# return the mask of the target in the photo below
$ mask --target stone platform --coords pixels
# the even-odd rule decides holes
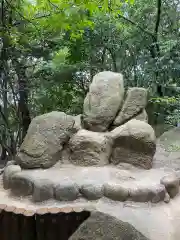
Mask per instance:
[[[62,202],[65,201],[74,201],[81,198],[87,200],[93,201],[105,197],[117,201],[124,201],[131,200],[135,202],[151,202],[156,203],[162,201],[168,202],[178,194],[179,190],[179,178],[175,170],[162,168],[146,170],[134,167],[128,164],[122,164],[117,166],[111,165],[96,167],[98,166],[84,167],[76,166],[69,164],[63,165],[58,163],[50,169],[23,170],[17,165],[11,165],[6,167],[3,177],[4,184],[4,188],[10,190],[11,194],[19,196],[31,196],[31,200],[34,202],[42,202],[51,199],[55,199]]]

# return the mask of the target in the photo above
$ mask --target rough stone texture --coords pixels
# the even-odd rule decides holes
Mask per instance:
[[[33,180],[29,177],[23,172],[19,172],[12,175],[14,176],[11,177],[10,186],[11,190],[13,193],[14,194],[20,196],[27,196],[32,194],[33,192]]]
[[[79,131],[71,138],[69,142],[70,154],[70,161],[74,164],[81,165],[79,166],[83,166],[100,165],[98,166],[104,165],[109,163],[109,158],[111,153],[112,141],[110,137],[103,133],[93,132],[84,129]]]
[[[139,113],[136,117],[135,115],[134,119],[146,122],[148,122],[148,117],[147,113],[145,109],[143,109],[141,113]]]
[[[21,172],[21,167],[17,165],[8,165],[10,166],[6,166],[4,170],[3,177],[3,185],[4,189],[8,189],[10,188],[10,184],[12,176],[16,173],[19,172]]]
[[[164,185],[167,191],[171,198],[174,198],[179,192],[179,181],[178,177],[174,174],[173,174],[166,176],[162,178],[160,182]]]
[[[60,153],[64,144],[68,141],[72,133],[72,130],[75,122],[73,117],[66,114],[62,112],[58,112],[54,111],[34,118],[31,123],[28,130],[27,134],[20,148],[20,151],[17,156],[16,161],[24,168],[36,168],[40,167],[44,168],[48,168],[54,165],[60,158]]]
[[[135,202],[146,202],[150,201],[154,203],[156,203],[164,200],[166,192],[165,187],[163,185],[159,184],[159,185],[151,187],[139,186],[132,186],[130,190],[129,191],[129,199]]]
[[[121,184],[119,183],[112,182],[104,184],[104,196],[113,200],[118,201],[126,201],[128,199],[129,193],[129,189],[125,187]]]
[[[34,188],[32,198],[33,196],[33,201],[38,202],[39,202],[51,199],[53,198],[53,184],[50,180],[46,179],[38,179],[34,181]]]
[[[148,93],[147,90],[148,89],[135,87],[133,88],[128,89],[127,96],[123,105],[122,109],[114,120],[113,125],[118,126],[119,126],[131,119],[137,115],[146,107],[147,101],[147,97]]]
[[[152,127],[148,124],[142,121],[137,120],[133,119],[128,122],[122,126],[115,128],[111,133],[111,135],[113,139],[113,149],[112,153],[111,162],[114,164],[118,164],[121,162],[126,162],[131,164],[137,166],[147,169],[150,169],[152,166],[152,162],[156,149],[156,139],[154,131]]]
[[[77,185],[73,182],[72,182],[69,180],[62,182],[55,185],[54,189],[55,199],[62,201],[72,201],[77,199],[79,194],[79,189]]]
[[[114,119],[118,111],[121,107],[124,95],[124,90],[123,77],[120,73],[116,73],[108,71],[104,71],[106,72],[101,72],[94,76],[93,80],[90,86],[89,91],[84,101],[83,122],[84,128],[88,130],[99,132],[106,131]]]
[[[107,214],[102,213],[98,212],[95,212],[91,214],[91,215],[87,220],[82,223],[75,233],[71,236],[69,240],[149,240],[138,231],[130,224],[126,222],[124,222],[118,219]]]
[[[83,184],[80,189],[80,192],[83,196],[84,197],[87,199],[92,200],[96,200],[101,198],[102,196],[103,198],[104,188],[102,185],[103,184],[92,183],[88,183],[90,184]]]

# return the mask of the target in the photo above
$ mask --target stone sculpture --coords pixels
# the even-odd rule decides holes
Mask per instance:
[[[31,195],[33,201],[38,202],[54,198],[59,201],[73,201],[81,197],[93,201],[105,197],[117,201],[151,202],[156,203],[162,201],[169,202],[170,198],[174,198],[179,193],[179,179],[174,171],[165,172],[164,170],[153,169],[153,158],[156,151],[156,137],[153,129],[147,122],[147,114],[145,110],[148,94],[146,89],[142,88],[130,88],[125,95],[123,76],[119,73],[115,73],[108,71],[98,73],[94,77],[84,102],[83,111],[82,115],[75,116],[71,116],[64,113],[55,111],[35,117],[30,124],[27,134],[22,144],[14,162],[9,163],[5,168],[3,176],[4,189],[10,189],[14,194],[24,196]]]

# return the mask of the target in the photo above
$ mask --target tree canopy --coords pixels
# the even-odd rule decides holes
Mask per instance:
[[[83,101],[93,76],[100,71],[109,70],[123,73],[126,87],[136,86],[149,88],[150,97],[148,111],[151,125],[160,122],[176,125],[180,117],[179,101],[180,63],[180,30],[180,3],[176,0],[128,0],[121,1],[113,0],[104,1],[72,0],[2,0],[0,7],[0,17],[1,21],[0,30],[0,112],[0,143],[2,147],[1,159],[5,159],[9,155],[13,156],[22,142],[32,118],[37,115],[54,110],[65,111],[70,114],[78,114],[82,111]]]

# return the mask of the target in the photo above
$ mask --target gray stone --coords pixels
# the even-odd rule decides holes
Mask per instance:
[[[109,159],[111,152],[112,148],[112,139],[104,133],[94,132],[82,129],[83,130],[80,130],[71,138],[69,142],[70,154],[70,161],[74,164],[82,166],[86,166],[99,165],[99,166],[104,165],[109,163]]]
[[[55,185],[54,189],[55,199],[62,201],[72,201],[77,199],[79,195],[79,189],[77,185],[73,182],[72,182],[69,180],[62,182]]]
[[[125,124],[121,126],[116,128],[112,131],[111,132],[111,136],[113,139],[113,148],[112,152],[111,161],[114,164],[118,164],[122,162],[130,163],[130,164],[146,169],[150,169],[152,166],[152,162],[156,149],[156,139],[155,134],[153,129],[150,125],[145,122],[138,120],[133,119],[129,121]]]
[[[53,111],[53,112],[48,113],[34,118],[31,123],[28,130],[27,134],[21,146],[18,154],[16,160],[23,168],[37,168],[41,167],[44,168],[48,168],[54,165],[60,158],[62,149],[64,144],[68,142],[69,139],[73,132],[74,121],[75,122],[73,117],[65,114],[66,113]]]
[[[32,194],[33,201],[38,202],[39,202],[51,199],[53,198],[53,192],[54,194],[53,189],[54,191],[53,187],[53,183],[50,180],[46,179],[38,179],[34,181],[34,185],[33,196]]]
[[[82,185],[80,189],[80,193],[86,198],[89,200],[95,200],[99,199],[103,197],[104,190],[104,186],[103,188],[102,184],[93,183],[90,183]]]
[[[18,172],[12,175],[14,176],[11,177],[10,186],[11,190],[13,193],[14,194],[20,196],[27,196],[32,194],[33,192],[33,179],[32,179],[23,172]]]
[[[148,117],[147,113],[145,109],[143,109],[138,115],[134,117],[134,119],[146,122],[148,122]]]
[[[174,174],[173,174],[166,176],[162,178],[160,182],[164,185],[167,191],[171,198],[174,198],[179,192],[179,181],[178,177]]]
[[[122,109],[114,120],[113,125],[118,126],[119,126],[131,119],[137,115],[146,107],[147,101],[147,97],[148,93],[147,90],[148,89],[135,87],[133,88],[128,89],[127,96],[122,108]]]
[[[85,129],[98,132],[102,132],[107,130],[109,126],[113,121],[116,115],[122,104],[123,99],[124,95],[124,90],[123,77],[120,73],[116,73],[108,71],[103,71],[105,72],[101,72],[94,76],[93,80],[90,86],[89,91],[84,101],[83,120],[83,124]]]
[[[8,189],[10,188],[10,184],[12,176],[16,173],[19,172],[21,172],[21,167],[17,165],[8,165],[10,166],[6,166],[4,170],[3,177],[3,185],[4,189]]]
[[[126,222],[124,222],[116,218],[104,213],[98,212],[93,212],[89,218],[83,222],[73,235],[68,239],[71,240],[148,240],[146,237],[137,230],[130,224]]]
[[[165,188],[164,185],[160,184],[156,186],[151,189],[152,198],[151,201],[153,203],[157,203],[161,201],[164,201],[166,196],[166,192],[167,193]]]
[[[113,200],[118,201],[126,201],[128,199],[129,193],[129,189],[125,187],[121,184],[113,182],[111,183],[105,183],[104,186],[104,196]]]

